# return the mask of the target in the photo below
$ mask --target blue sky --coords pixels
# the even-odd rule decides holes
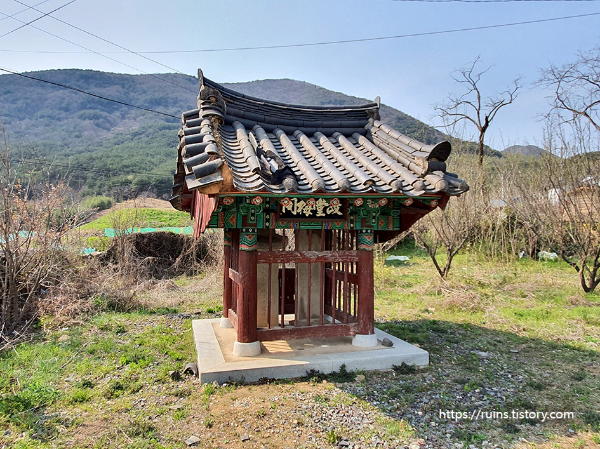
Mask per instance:
[[[525,84],[517,101],[499,113],[489,132],[489,143],[498,150],[512,143],[540,143],[543,124],[536,117],[548,110],[547,92],[532,85],[543,68],[572,61],[578,51],[586,51],[600,44],[600,15],[582,18],[483,30],[343,44],[262,50],[144,54],[149,57],[180,72],[193,75],[200,66],[206,76],[218,82],[232,82],[271,78],[290,78],[305,81],[348,94],[372,99],[379,95],[383,102],[430,124],[441,123],[434,116],[434,105],[460,89],[451,78],[451,73],[481,55],[482,67],[492,66],[482,81],[482,91],[490,95],[503,90],[519,75]],[[294,44],[400,35],[518,22],[600,12],[600,2],[592,1],[473,3],[452,2],[440,3],[385,0],[321,0],[240,1],[226,0],[217,2],[170,0],[78,0],[56,12],[54,16],[127,48],[138,52],[196,50]],[[85,68],[124,73],[141,73],[136,70],[92,53],[28,26],[0,38],[0,65],[18,72],[58,68]],[[56,21],[48,16],[31,24],[98,52],[112,52],[106,55],[148,73],[172,71],[165,67],[131,54]],[[27,9],[12,0],[1,0],[0,8],[0,36],[22,24],[6,16]],[[64,4],[69,0],[49,0],[36,7],[46,13]],[[29,10],[15,17],[26,22],[39,17],[39,13]],[[43,0],[19,0],[29,5],[36,5]]]

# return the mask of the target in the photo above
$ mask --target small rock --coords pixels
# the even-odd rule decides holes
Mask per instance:
[[[510,352],[513,353],[519,353],[519,350],[513,349],[511,349]]]
[[[173,381],[177,381],[181,380],[181,374],[177,371],[169,371],[169,374],[171,378]]]
[[[383,346],[387,347],[391,347],[393,346],[393,342],[389,339],[387,337],[383,339],[382,344]]]
[[[6,430],[4,433],[5,436],[11,435],[12,432],[10,430]]]
[[[250,439],[250,438],[247,434],[241,436],[241,441],[244,442],[249,441]]]
[[[185,439],[185,444],[188,446],[194,446],[198,444],[201,440],[196,436],[193,435],[186,440]]]
[[[64,379],[65,382],[74,382],[75,380],[75,379],[72,375]]]
[[[350,443],[346,440],[343,440],[338,443],[338,447],[349,447]]]
[[[486,352],[479,351],[475,351],[474,354],[478,355],[481,358],[488,358],[492,355],[490,353]]]
[[[412,443],[411,445],[410,443],[409,449],[420,449],[420,445],[416,443]]]
[[[61,335],[63,336],[59,337],[57,341],[60,342],[66,342],[70,340],[70,337],[67,335]]]
[[[355,379],[356,382],[363,382],[365,380],[365,376],[363,375],[357,375]]]

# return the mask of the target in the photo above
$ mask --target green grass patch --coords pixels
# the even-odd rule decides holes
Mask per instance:
[[[192,223],[189,217],[189,213],[182,212],[174,210],[173,211],[147,208],[124,208],[111,212],[104,216],[80,227],[81,230],[99,230],[104,231],[105,228],[127,229],[131,227],[183,227],[190,226]]]

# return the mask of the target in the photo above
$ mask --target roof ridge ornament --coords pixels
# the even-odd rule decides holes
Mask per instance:
[[[379,121],[380,119],[381,121],[380,112],[379,112],[381,105],[381,101],[380,96],[377,96],[374,101],[375,104],[376,102],[377,107],[376,109],[372,109],[367,111],[367,116],[368,116],[370,120],[369,121],[370,123],[375,120]]]
[[[226,105],[221,93],[218,89],[204,83],[204,78],[202,70],[198,68],[198,78],[200,87],[197,102],[197,106],[200,111],[200,117],[205,117],[213,115],[219,117],[221,124],[224,120],[224,117],[226,113]]]

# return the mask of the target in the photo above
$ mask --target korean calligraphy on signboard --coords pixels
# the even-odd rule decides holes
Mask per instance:
[[[345,220],[345,213],[342,201],[337,198],[328,199],[320,198],[316,199],[312,198],[307,199],[301,198],[285,198],[280,201],[279,219],[288,219],[333,220]]]

